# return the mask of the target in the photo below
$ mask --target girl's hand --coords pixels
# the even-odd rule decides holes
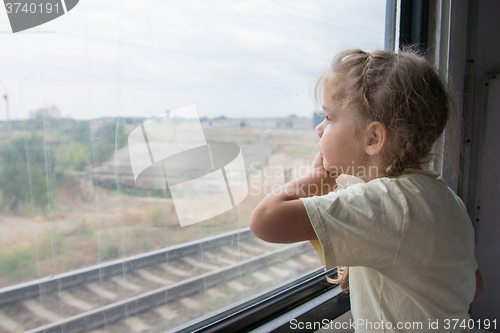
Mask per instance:
[[[335,180],[338,176],[337,174],[333,174],[329,172],[324,168],[323,163],[323,155],[321,151],[322,150],[320,150],[314,159],[312,165],[312,169],[313,175],[319,176],[322,177],[326,177],[330,180],[325,182],[330,183]]]
[[[300,198],[325,195],[334,190],[336,183],[337,175],[327,172],[323,166],[323,156],[320,151],[314,159],[312,170],[307,174],[288,183],[273,191],[257,206],[252,215],[250,225],[252,232],[260,238],[269,242],[286,243],[317,239],[316,234],[311,224],[306,210]]]

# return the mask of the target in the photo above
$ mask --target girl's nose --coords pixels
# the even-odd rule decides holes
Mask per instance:
[[[319,124],[315,129],[316,134],[321,138],[323,134],[324,130],[322,125],[323,125],[324,122],[323,122]]]

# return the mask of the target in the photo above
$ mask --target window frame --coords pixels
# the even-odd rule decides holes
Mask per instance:
[[[181,333],[198,332],[208,333],[215,332],[251,332],[255,330],[270,332],[289,332],[289,321],[294,318],[301,322],[320,322],[325,319],[333,320],[351,309],[348,295],[338,286],[327,282],[326,276],[333,277],[337,274],[337,269],[335,268],[326,272],[321,268],[283,285],[226,308],[218,312],[185,324],[166,332],[177,332]]]
[[[183,333],[194,332],[250,332],[256,330],[270,332],[288,332],[290,320],[295,319],[301,322],[320,322],[325,319],[333,320],[350,310],[350,300],[348,295],[341,290],[339,286],[331,284],[326,280],[326,276],[333,277],[338,273],[336,268],[326,272],[322,269],[319,269],[280,286],[227,307],[216,312],[180,326],[168,332],[179,332]],[[418,43],[422,47],[432,47],[428,41],[430,15],[434,9],[425,1],[408,1],[386,0],[386,25],[385,48],[392,50],[411,44]],[[401,17],[399,27],[397,27],[397,6],[400,1],[400,13]],[[399,32],[399,40],[396,40],[397,32]],[[304,331],[315,331],[313,330],[300,330]]]

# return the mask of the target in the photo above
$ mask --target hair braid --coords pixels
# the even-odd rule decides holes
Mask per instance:
[[[413,164],[412,158],[415,154],[417,150],[414,143],[409,139],[404,142],[405,143],[401,150],[395,155],[392,161],[385,171],[386,176],[395,176],[399,175],[403,172],[405,168],[407,168]]]
[[[369,96],[369,73],[371,56],[370,53],[366,53],[366,59],[363,65],[363,67],[361,75],[361,90],[363,93],[365,97]]]

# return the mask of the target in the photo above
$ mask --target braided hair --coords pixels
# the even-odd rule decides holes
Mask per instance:
[[[446,125],[452,114],[452,101],[445,82],[427,59],[412,50],[401,51],[397,53],[380,50],[368,53],[358,49],[350,49],[337,54],[333,60],[330,71],[321,76],[316,85],[316,101],[321,100],[326,88],[334,100],[357,111],[361,124],[368,122],[379,121],[385,126],[391,139],[391,150],[382,175],[388,177],[398,177],[406,168],[419,168],[431,159],[433,145],[443,132]],[[348,290],[348,267],[338,267],[338,279],[331,282],[339,283],[344,290]]]

